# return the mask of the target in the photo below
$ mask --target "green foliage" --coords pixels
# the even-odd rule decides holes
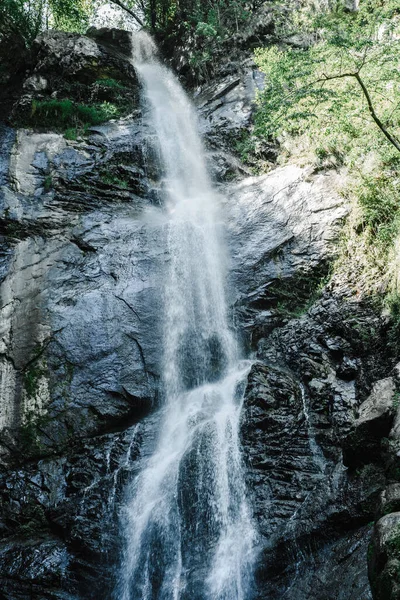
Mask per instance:
[[[370,97],[373,109],[387,131],[395,138],[400,138],[400,77],[398,67],[400,60],[400,6],[397,1],[361,0],[359,12],[347,13],[341,1],[331,3],[331,10],[312,12],[310,2],[304,2],[301,10],[293,11],[291,20],[284,19],[277,30],[285,43],[255,50],[256,63],[265,74],[265,89],[257,96],[258,107],[251,135],[238,141],[237,147],[243,157],[259,169],[264,168],[263,153],[270,146],[280,147],[279,163],[291,159],[303,164],[313,164],[315,169],[337,168],[345,170],[349,182],[342,192],[348,199],[352,210],[343,243],[343,252],[336,268],[343,271],[358,293],[382,294],[391,292],[397,280],[393,275],[399,267],[396,255],[400,229],[399,197],[400,189],[400,152],[388,140],[373,118],[366,96],[354,74],[358,73]]]
[[[170,31],[179,24],[191,30],[199,36],[206,38],[213,38],[224,35],[229,31],[239,30],[239,25],[246,21],[250,12],[256,7],[244,0],[150,0],[144,3],[147,23],[151,28],[161,31]]]
[[[124,180],[115,175],[107,173],[101,174],[101,178],[103,182],[109,185],[114,185],[124,189],[128,189],[129,186],[127,182]]]
[[[380,245],[384,251],[388,252],[400,228],[400,206],[399,202],[400,190],[400,181],[396,178],[384,173],[374,175],[363,175],[358,186],[355,190],[359,203],[362,208],[363,221],[362,225],[368,228],[368,233],[371,243],[376,243]]]
[[[99,79],[95,81],[95,85],[97,85],[112,89],[120,90],[125,89],[124,85],[118,81],[112,78],[105,78],[103,79]]]
[[[255,119],[254,136],[276,139],[291,154],[290,141],[296,136],[303,136],[307,146],[314,150],[320,161],[332,156],[353,166],[360,162],[360,154],[365,155],[367,150],[376,151],[383,145],[389,153],[388,142],[372,120],[363,94],[355,78],[344,76],[359,71],[382,121],[395,135],[400,133],[400,90],[398,84],[397,62],[400,58],[400,39],[392,38],[391,27],[380,32],[381,39],[374,39],[380,30],[378,18],[373,32],[360,20],[356,28],[353,18],[342,16],[340,29],[335,20],[327,20],[326,27],[318,32],[322,39],[306,48],[280,47],[261,48],[255,51],[256,61],[266,76],[266,87],[259,97],[259,109]]]
[[[217,36],[218,32],[215,26],[209,23],[205,23],[201,21],[199,22],[198,22],[196,26],[196,30],[195,30],[197,35],[202,36],[206,38],[212,38]]]
[[[122,9],[120,3],[114,0],[28,0],[2,0],[0,4],[0,39],[12,33],[22,36],[28,45],[42,31],[49,29],[56,29],[85,33],[92,17],[100,7],[109,4],[121,11],[121,16],[144,24],[154,32],[158,32],[168,36],[176,35],[184,29],[191,36],[197,38],[198,51],[204,50],[204,44],[211,40],[218,45],[224,39],[228,39],[231,32],[239,32],[253,10],[263,3],[259,0],[250,1],[241,0],[122,0],[127,10]]]
[[[79,135],[79,131],[77,127],[73,127],[71,128],[67,128],[64,133],[64,135],[65,139],[73,141],[76,141]]]
[[[46,2],[43,0],[33,0],[29,2],[25,2],[25,0],[3,0],[0,4],[0,40],[5,37],[11,34],[15,34],[20,35],[28,42],[34,39],[42,29],[46,18]]]
[[[44,180],[44,188],[45,192],[49,192],[53,185],[53,183],[51,175],[47,175]]]
[[[51,24],[54,28],[67,31],[74,31],[83,33],[88,29],[90,15],[93,11],[93,2],[90,0],[48,0]]]
[[[91,125],[96,125],[108,120],[119,116],[120,112],[118,108],[113,104],[108,102],[104,102],[100,104],[89,105],[77,103],[67,99],[60,100],[54,99],[39,101],[33,99],[32,106],[32,110],[27,124],[36,127],[49,127],[58,130],[66,130],[68,133],[68,139],[74,139],[78,134],[77,128],[84,128]]]
[[[28,0],[1,0],[0,5],[0,40],[11,34],[16,34],[23,37],[26,43],[30,44],[35,37],[43,30],[51,28],[72,31],[84,32],[87,28],[90,15],[94,8],[95,3],[91,0]]]

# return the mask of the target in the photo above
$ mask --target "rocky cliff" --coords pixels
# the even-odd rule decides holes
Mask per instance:
[[[84,36],[51,32],[37,39],[12,108],[13,126],[2,124],[0,145],[1,273],[0,425],[1,431],[0,598],[8,599],[111,599],[120,548],[119,516],[126,486],[140,462],[151,450],[158,421],[161,334],[160,323],[162,277],[168,258],[163,210],[160,204],[160,175],[141,116],[136,75],[130,63],[129,35],[113,30],[99,30]],[[398,526],[400,522],[398,385],[400,377],[390,320],[336,275],[325,285],[349,208],[339,192],[342,173],[288,165],[261,176],[251,176],[231,152],[229,140],[250,123],[255,91],[263,79],[249,59],[193,93],[207,145],[210,167],[223,197],[225,235],[230,257],[229,288],[233,322],[254,362],[246,389],[241,431],[250,497],[260,536],[256,598],[304,600],[366,600],[371,598],[366,562],[375,599],[398,599]],[[81,106],[110,102],[121,110],[114,120],[77,129],[69,136],[60,120],[39,124],[34,108],[52,100],[66,100]]]

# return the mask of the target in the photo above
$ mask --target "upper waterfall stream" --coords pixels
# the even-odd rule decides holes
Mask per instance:
[[[239,439],[239,422],[244,386],[250,363],[240,359],[237,342],[229,326],[224,288],[224,253],[218,230],[218,198],[208,175],[194,110],[174,75],[157,61],[154,43],[147,34],[139,33],[133,37],[133,62],[141,81],[145,119],[153,133],[163,175],[169,259],[164,290],[163,389],[165,400],[160,416],[158,437],[154,452],[142,465],[141,470],[129,487],[123,517],[125,540],[124,556],[115,597],[121,600],[246,600],[250,597],[254,557],[255,532],[246,495]]]

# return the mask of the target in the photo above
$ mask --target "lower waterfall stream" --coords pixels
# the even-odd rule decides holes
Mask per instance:
[[[142,84],[145,118],[153,133],[163,175],[162,185],[168,222],[166,230],[169,259],[165,275],[164,303],[163,366],[162,370],[164,402],[160,415],[158,439],[153,454],[143,462],[140,471],[130,485],[122,517],[125,540],[123,558],[115,597],[119,600],[247,600],[251,593],[256,535],[246,494],[239,439],[239,421],[245,382],[251,363],[240,358],[237,342],[229,326],[224,288],[224,254],[218,230],[218,198],[208,175],[202,143],[197,128],[195,112],[180,85],[170,71],[157,61],[155,43],[143,32],[133,35],[133,62]]]

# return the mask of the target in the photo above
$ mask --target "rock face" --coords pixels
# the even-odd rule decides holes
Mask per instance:
[[[69,127],[77,124],[84,128],[87,119],[89,124],[93,122],[90,112],[102,105],[103,109],[126,114],[138,107],[138,81],[131,59],[131,35],[127,32],[114,29],[92,29],[84,36],[77,34],[58,31],[51,31],[41,34],[34,42],[25,66],[27,70],[21,80],[21,91],[11,111],[12,120],[19,126],[29,125],[40,129],[46,127],[55,129],[63,127],[62,120],[66,118],[65,102],[83,106],[80,116],[76,113],[69,116]],[[47,103],[45,109],[40,113],[40,104]]]
[[[375,525],[369,560],[369,571],[372,588],[374,591],[374,597],[378,600],[394,600],[400,597],[400,580],[399,576],[400,560],[400,512],[395,512],[384,516]]]
[[[231,276],[235,309],[242,326],[248,332],[253,341],[277,322],[277,315],[285,300],[287,309],[295,309],[313,290],[320,282],[327,266],[337,251],[336,241],[348,210],[344,201],[337,192],[339,175],[335,173],[310,175],[308,171],[295,166],[286,166],[265,176],[245,179],[227,190],[225,209],[230,218],[228,226],[232,260]],[[298,290],[289,290],[295,279],[298,283]]]
[[[395,383],[392,376],[374,383],[371,394],[362,404],[359,408],[359,416],[353,426],[353,430],[346,441],[344,448],[344,464],[353,467],[374,462],[380,458],[379,452],[381,439],[387,436],[391,429],[395,412]]]
[[[70,141],[60,132],[0,127],[1,334],[0,339],[0,587],[2,599],[110,600],[118,571],[120,546],[119,515],[126,485],[151,450],[159,422],[162,295],[168,252],[159,170],[137,105],[130,116],[90,128],[86,135]],[[348,208],[337,191],[339,175],[286,166],[261,177],[247,177],[233,183],[225,180],[242,169],[228,153],[229,122],[240,129],[250,116],[256,74],[249,81],[223,80],[197,97],[215,179],[220,182],[223,228],[229,250],[229,288],[234,322],[247,348],[256,354],[245,394],[241,431],[249,493],[260,535],[256,598],[303,600],[371,600],[367,571],[367,548],[375,513],[379,518],[370,552],[370,576],[375,597],[383,600],[387,576],[397,565],[397,550],[390,533],[399,511],[399,417],[397,409],[398,368],[389,344],[389,322],[337,279],[321,291]],[[137,81],[128,59],[128,40],[125,34],[102,29],[84,37],[73,34],[48,34],[35,43],[36,62],[24,82],[25,99],[48,94],[60,84],[51,76],[57,63],[88,90],[100,71],[126,78],[137,98]],[[398,598],[394,579],[390,598]]]
[[[304,316],[275,329],[258,343],[258,360],[250,374],[243,415],[242,440],[249,468],[248,485],[254,491],[255,511],[263,541],[263,557],[258,575],[263,597],[275,598],[286,597],[296,599],[317,598],[332,598],[334,589],[345,598],[371,598],[366,576],[366,555],[369,536],[367,523],[373,519],[380,493],[386,482],[384,464],[366,460],[357,470],[347,469],[343,463],[343,448],[351,430],[360,423],[356,417],[360,397],[368,387],[371,366],[377,355],[363,342],[360,331],[353,324],[363,322],[365,327],[378,324],[373,313],[356,303],[333,295],[333,290],[324,294]],[[388,385],[385,379],[383,385],[374,385],[374,392]],[[337,572],[342,568],[341,583],[338,589]],[[351,373],[342,367],[349,364],[354,367]],[[325,586],[319,587],[322,578]],[[293,556],[298,557],[293,565]]]

